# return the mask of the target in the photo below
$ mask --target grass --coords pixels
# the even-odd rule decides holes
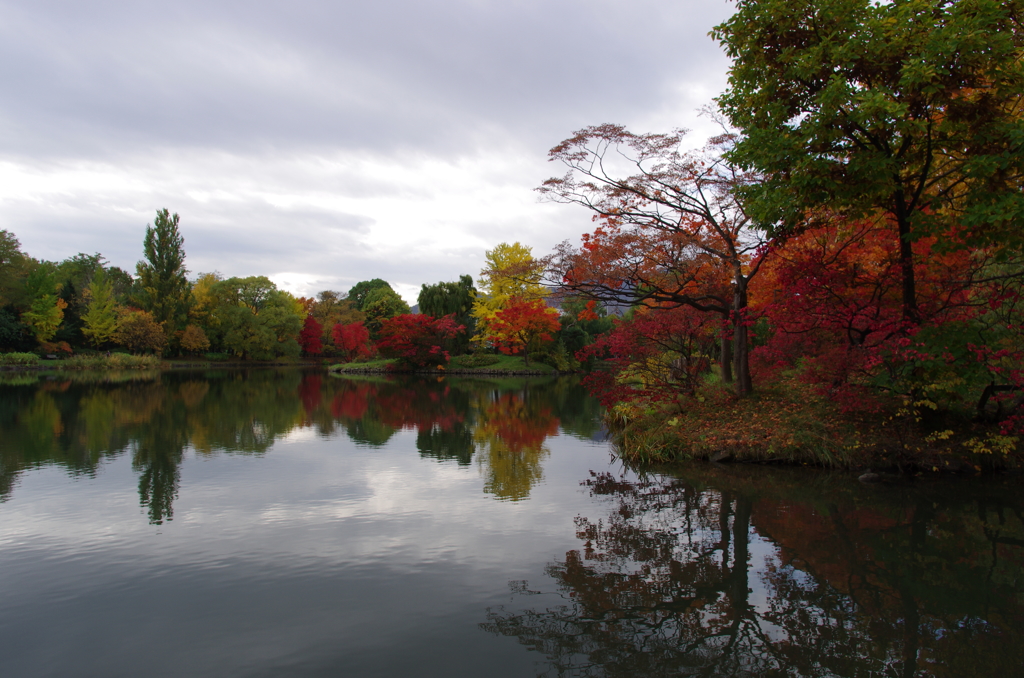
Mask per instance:
[[[64,370],[111,369],[117,370],[158,369],[164,364],[160,356],[148,355],[135,355],[123,353],[114,353],[108,356],[104,355],[93,355],[73,356],[64,360],[56,361],[55,367]]]
[[[379,359],[361,362],[357,362],[341,363],[330,365],[328,369],[332,372],[370,372],[387,370],[390,365],[394,364],[395,361],[391,359]]]
[[[448,367],[449,371],[491,373],[530,373],[553,374],[557,372],[552,366],[536,361],[531,361],[528,365],[522,356],[498,354],[488,354],[490,358],[495,358],[496,360],[487,364],[476,364],[480,361],[474,355],[460,356],[453,357]]]
[[[481,360],[478,355],[454,356],[444,370],[437,370],[441,373],[445,372],[461,374],[553,374],[557,372],[553,367],[533,360],[527,365],[524,358],[518,356],[496,355],[488,355],[486,360]],[[389,359],[378,359],[373,361],[347,363],[331,365],[328,369],[333,372],[371,372],[388,370],[397,361]]]

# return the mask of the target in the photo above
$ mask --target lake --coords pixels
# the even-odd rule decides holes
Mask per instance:
[[[0,630],[3,676],[39,676],[1004,676],[1024,674],[1024,503],[1021,477],[858,483],[854,475],[803,469],[698,464],[669,469],[629,469],[618,461],[600,423],[601,409],[574,378],[344,377],[291,368],[124,374],[0,374]]]

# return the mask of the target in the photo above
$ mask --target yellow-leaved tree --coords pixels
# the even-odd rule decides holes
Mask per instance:
[[[494,323],[498,313],[515,303],[543,299],[550,292],[541,282],[545,264],[533,258],[531,248],[516,242],[511,244],[502,243],[485,253],[487,267],[481,270],[476,299],[473,305],[472,314],[477,321],[477,332],[476,341],[484,341],[493,333],[490,325]]]

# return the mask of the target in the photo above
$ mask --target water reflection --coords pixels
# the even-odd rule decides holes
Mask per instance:
[[[381,448],[401,430],[415,431],[420,457],[467,467],[476,455],[486,492],[499,499],[524,500],[543,475],[541,465],[548,452],[544,441],[562,431],[585,439],[599,434],[597,405],[571,380],[527,380],[393,379],[381,377],[337,377],[320,372],[285,369],[106,375],[83,374],[51,379],[37,377],[0,385],[0,502],[12,494],[18,476],[28,468],[57,464],[73,474],[93,475],[104,459],[128,453],[137,476],[140,502],[155,525],[172,518],[181,480],[180,466],[188,450],[204,457],[220,453],[262,455],[278,440],[304,428],[325,439],[343,434],[362,447]]]
[[[678,477],[654,477],[634,483],[600,472],[585,483],[593,495],[608,500],[606,515],[576,518],[580,546],[546,569],[556,586],[558,602],[514,611],[490,610],[484,630],[513,638],[548,657],[551,675],[596,676],[741,675],[854,676],[941,676],[1018,675],[1024,666],[1024,520],[1018,482],[865,488],[850,480],[763,470],[726,473],[700,467]],[[522,582],[511,583],[515,599],[528,604],[538,592]]]
[[[554,415],[551,404],[537,397],[523,397],[515,393],[493,394],[477,409],[481,414],[481,420],[475,434],[475,439],[487,453],[479,461],[485,477],[485,491],[501,499],[516,501],[529,497],[530,489],[543,478],[541,463],[550,453],[543,443],[557,432],[559,421]]]

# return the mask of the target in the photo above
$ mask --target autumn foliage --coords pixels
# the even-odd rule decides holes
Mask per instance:
[[[465,331],[465,327],[456,323],[453,314],[437,318],[421,314],[403,314],[382,321],[378,348],[385,357],[396,358],[401,366],[416,368],[433,368],[442,366],[450,360],[450,345],[457,335]]]
[[[321,341],[321,337],[323,329],[320,323],[311,315],[307,315],[298,339],[302,351],[308,356],[313,356],[318,355],[323,352],[323,345]]]
[[[713,356],[721,325],[713,315],[698,312],[689,307],[663,308],[641,307],[629,321],[618,321],[611,332],[584,349],[579,357],[584,360],[591,356],[606,358],[606,369],[598,370],[587,377],[585,382],[606,406],[638,400],[670,401],[678,403],[693,395],[713,362]]]
[[[550,307],[541,299],[514,299],[505,307],[498,311],[488,325],[488,339],[504,354],[516,354],[524,351],[537,350],[542,344],[553,341],[553,335],[561,328],[558,318],[558,312]]]
[[[372,355],[372,347],[369,332],[361,321],[347,324],[337,323],[332,330],[332,337],[337,351],[345,360],[352,360],[359,357]]]

